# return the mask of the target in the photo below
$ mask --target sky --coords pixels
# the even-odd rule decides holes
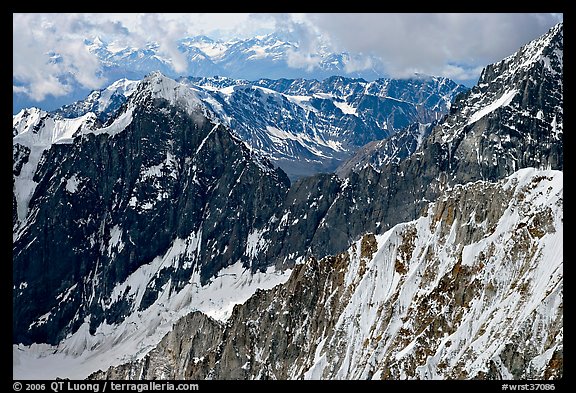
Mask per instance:
[[[513,53],[523,45],[543,34],[552,26],[563,20],[563,14],[521,13],[458,14],[344,13],[269,14],[257,13],[200,13],[194,14],[160,13],[151,14],[109,13],[43,14],[42,13],[13,14],[13,94],[24,95],[33,101],[68,95],[71,88],[61,77],[73,78],[75,84],[87,89],[103,88],[112,82],[101,76],[102,65],[97,57],[87,50],[84,40],[99,37],[104,41],[140,48],[151,42],[156,42],[161,55],[170,59],[175,72],[185,75],[187,70],[186,60],[176,47],[179,38],[203,35],[216,39],[248,38],[273,32],[287,33],[299,41],[299,52],[291,54],[288,64],[294,67],[303,67],[320,45],[326,45],[335,52],[362,53],[381,57],[386,76],[397,78],[409,77],[417,73],[446,77],[459,81],[476,81],[483,67]],[[356,64],[357,69],[371,65]]]

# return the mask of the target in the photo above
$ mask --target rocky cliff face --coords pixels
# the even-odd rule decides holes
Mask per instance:
[[[245,255],[248,234],[261,227],[284,198],[289,182],[285,175],[263,159],[254,159],[253,152],[221,125],[212,123],[198,107],[184,108],[170,103],[162,93],[162,89],[172,89],[167,80],[157,75],[145,80],[123,112],[107,127],[94,132],[77,133],[73,143],[56,143],[44,152],[35,171],[27,172],[26,145],[15,144],[15,171],[20,190],[28,182],[36,183],[25,214],[14,230],[14,305],[14,341],[25,343],[38,342],[57,343],[88,321],[92,334],[101,323],[119,323],[131,312],[145,309],[157,300],[159,290],[169,283],[171,291],[179,291],[196,271],[201,285],[220,270],[236,262],[251,267]],[[148,283],[138,283],[141,289],[129,284],[122,293],[116,293],[118,284],[123,283],[141,267],[170,252],[174,252],[169,264],[159,267]],[[15,141],[26,138],[32,130],[15,136]],[[36,136],[48,130],[40,126]],[[21,178],[33,173],[33,178]]]
[[[342,179],[349,177],[352,172],[359,172],[363,169],[369,166],[377,170],[382,167],[391,163],[398,164],[402,160],[406,159],[420,148],[435,126],[437,122],[423,124],[419,123],[414,123],[388,138],[383,140],[370,142],[357,151],[354,156],[342,164],[337,168],[336,173]]]
[[[141,360],[93,374],[91,378],[136,379],[393,379],[555,379],[562,376],[563,352],[563,282],[562,278],[563,202],[562,172],[525,169],[497,183],[480,181],[448,190],[417,220],[397,225],[382,235],[367,234],[344,253],[319,260],[311,259],[297,266],[287,282],[267,291],[259,291],[245,303],[237,306],[226,324],[218,323],[199,313],[193,313],[180,320],[158,346]]]
[[[563,42],[562,25],[558,25],[540,39],[528,44],[515,55],[487,68],[478,86],[456,100],[449,115],[432,130],[429,137],[424,139],[419,149],[410,155],[408,149],[397,149],[398,155],[407,154],[407,158],[402,160],[386,155],[388,147],[394,147],[394,142],[385,143],[379,154],[387,158],[382,162],[389,164],[378,168],[364,165],[343,180],[334,179],[340,189],[333,204],[323,217],[324,226],[319,226],[313,236],[320,241],[309,245],[323,256],[340,252],[365,232],[381,233],[397,223],[418,218],[429,201],[433,201],[449,186],[480,180],[497,180],[509,175],[518,169],[527,167],[563,169],[563,116],[562,54]],[[333,226],[344,231],[334,235]],[[501,70],[498,76],[490,70]],[[303,190],[307,196],[312,190]]]

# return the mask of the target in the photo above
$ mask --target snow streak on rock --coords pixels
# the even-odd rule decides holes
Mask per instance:
[[[497,183],[479,181],[448,190],[419,219],[397,225],[382,235],[367,234],[344,253],[298,265],[287,282],[268,291],[259,291],[244,304],[236,307],[226,325],[216,324],[197,314],[191,314],[181,320],[159,345],[143,359],[93,375],[98,378],[288,379],[546,379],[562,377],[563,348],[563,174],[558,171],[542,171],[526,168]],[[202,335],[201,326],[207,326],[213,339]]]

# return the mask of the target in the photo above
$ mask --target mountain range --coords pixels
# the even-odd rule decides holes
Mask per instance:
[[[262,78],[278,79],[283,78],[297,78],[301,77],[321,79],[337,75],[373,80],[385,76],[377,69],[382,69],[380,60],[376,57],[344,52],[340,53],[333,53],[325,46],[320,45],[305,63],[299,64],[294,60],[300,50],[300,44],[295,40],[277,33],[242,39],[236,39],[225,41],[212,39],[206,36],[187,37],[178,41],[178,50],[186,58],[187,74],[200,77],[225,76],[232,78],[252,80]],[[144,49],[121,46],[114,42],[105,42],[97,36],[94,40],[86,40],[85,43],[89,51],[97,55],[105,64],[105,71],[109,74],[131,72],[135,78],[156,70],[170,77],[178,77],[174,73],[171,60],[162,56],[158,44],[151,43]],[[358,64],[372,65],[364,67],[357,67]]]
[[[298,40],[288,34],[273,33],[265,35],[242,39],[234,39],[225,41],[212,39],[206,36],[188,37],[178,40],[176,49],[186,67],[186,72],[177,72],[174,62],[162,52],[158,43],[150,43],[142,47],[127,46],[115,41],[107,42],[99,37],[84,40],[84,45],[88,52],[97,58],[101,67],[98,76],[104,80],[113,81],[123,78],[139,80],[155,70],[175,80],[182,75],[192,75],[196,77],[222,76],[235,79],[256,80],[261,78],[278,79],[284,78],[293,79],[303,78],[320,80],[336,75],[353,78],[362,78],[370,81],[384,77],[382,62],[378,57],[358,53],[332,52],[326,45],[315,45],[314,53],[304,53]],[[64,75],[59,79],[72,90],[63,97],[48,97],[38,104],[23,94],[13,94],[13,112],[15,113],[26,107],[39,106],[48,110],[53,110],[71,101],[84,98],[88,91],[76,81],[73,75]],[[61,61],[59,53],[51,53],[51,63]]]
[[[445,78],[395,79],[381,79],[371,82],[341,77],[331,77],[324,80],[284,79],[277,80],[263,79],[252,82],[221,77],[201,78],[191,77],[178,79],[178,88],[189,89],[220,122],[230,128],[254,149],[282,168],[292,179],[320,172],[332,172],[345,160],[349,158],[362,146],[371,141],[383,139],[410,125],[425,124],[438,120],[447,112],[455,96],[466,91],[465,87]],[[128,98],[136,88],[137,82],[121,79],[105,89],[92,92],[86,99],[59,108],[50,115],[59,118],[74,119],[93,112],[101,122],[105,123]],[[157,72],[149,76],[157,75],[174,85],[175,81]]]
[[[446,80],[430,78],[397,82],[385,79],[372,82],[335,77],[321,81],[263,79],[251,83],[225,78],[170,78],[157,71],[136,82],[124,81],[53,113],[27,108],[13,117],[13,374],[15,378],[222,379],[557,379],[563,377],[563,25],[559,24],[506,59],[485,67],[477,86],[465,91]],[[295,170],[289,178],[281,160],[301,161],[317,147],[324,155],[345,145],[348,154],[339,158],[339,168],[324,167],[309,177]],[[350,124],[377,124],[381,133],[370,135]],[[316,125],[298,132],[297,122]],[[307,152],[290,148],[296,140]],[[316,126],[329,118],[327,127]]]

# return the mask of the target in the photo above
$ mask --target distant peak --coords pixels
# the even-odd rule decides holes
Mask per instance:
[[[88,38],[84,40],[84,44],[88,46],[95,47],[97,48],[106,46],[106,43],[99,37],[101,36],[96,36],[92,39],[88,39]]]
[[[144,81],[161,80],[166,79],[170,79],[161,72],[157,70],[150,72],[149,74],[144,77]]]

